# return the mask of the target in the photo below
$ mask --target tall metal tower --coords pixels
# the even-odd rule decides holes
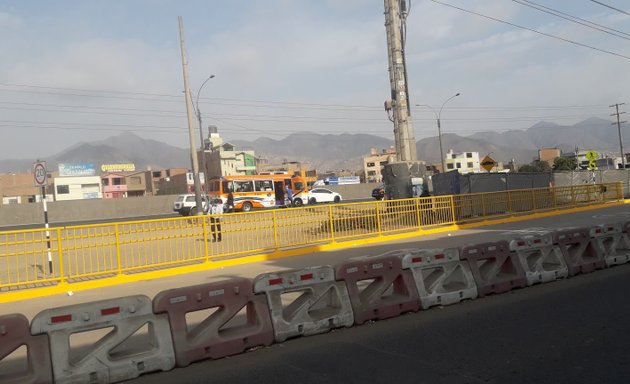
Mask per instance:
[[[404,51],[405,43],[407,8],[407,0],[384,0],[385,14],[385,23],[387,35],[389,70],[391,93],[391,100],[385,101],[385,108],[390,119],[394,124],[394,134],[398,161],[417,161],[416,145],[410,111],[410,104],[408,98],[407,76],[405,64],[405,55]]]

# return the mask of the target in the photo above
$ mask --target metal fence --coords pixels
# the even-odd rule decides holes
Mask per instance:
[[[562,209],[621,200],[623,196],[623,183],[608,183],[459,195],[328,205],[320,205],[221,215],[220,226],[221,241],[212,242],[219,230],[208,216],[187,217],[88,225],[0,232],[0,292],[45,286],[63,282],[69,283],[106,277],[112,277],[170,267],[205,263],[220,259],[272,252],[285,249],[416,231],[437,226],[557,209]]]

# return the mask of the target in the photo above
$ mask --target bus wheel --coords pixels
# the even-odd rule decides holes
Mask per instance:
[[[253,207],[251,203],[249,202],[244,202],[241,209],[243,212],[247,212],[251,211]]]
[[[293,206],[296,207],[301,207],[303,204],[302,200],[299,198],[297,198],[293,200]]]

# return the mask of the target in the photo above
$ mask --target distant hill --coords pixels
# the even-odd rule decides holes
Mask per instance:
[[[490,154],[494,159],[506,163],[514,158],[519,164],[529,163],[536,157],[538,149],[544,147],[556,147],[566,152],[576,149],[591,149],[617,154],[619,150],[618,134],[615,126],[611,126],[611,120],[591,118],[574,125],[566,126],[545,122],[540,122],[525,130],[515,130],[501,133],[495,132],[480,132],[466,137],[448,133],[442,135],[444,154],[451,148],[456,152],[474,151],[483,156]],[[355,171],[362,168],[362,158],[371,148],[384,149],[394,145],[393,140],[367,134],[339,134],[295,133],[279,140],[262,137],[252,141],[235,140],[230,142],[240,149],[252,149],[256,151],[256,155],[272,163],[280,163],[284,160],[307,162],[320,171],[347,169]],[[76,144],[45,160],[51,169],[56,169],[58,163],[94,163],[98,168],[102,163],[121,162],[135,163],[137,169],[161,169],[177,167],[190,167],[190,150],[149,139],[145,139],[131,133],[123,133],[101,141]],[[418,158],[435,164],[440,161],[438,137],[421,139],[417,144]],[[0,172],[20,172],[32,169],[33,159],[0,159]],[[630,138],[630,127],[625,123],[621,132],[624,138]],[[629,150],[630,145],[623,145]]]
[[[150,168],[155,169],[161,169],[175,167],[190,167],[190,154],[189,150],[176,147],[154,140],[142,138],[132,133],[123,133],[105,140],[86,143],[79,143],[72,146],[55,155],[46,158],[47,167],[52,170],[57,169],[59,163],[92,163],[99,169],[101,164],[122,163],[134,163],[138,170]],[[0,172],[17,172],[31,170],[34,159],[10,159],[8,160],[0,160]]]

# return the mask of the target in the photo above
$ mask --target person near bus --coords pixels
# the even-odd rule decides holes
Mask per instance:
[[[281,187],[277,186],[276,187],[274,191],[276,204],[277,207],[280,207],[284,205],[284,192]]]
[[[288,183],[286,186],[286,193],[287,199],[289,202],[289,206],[292,206],[293,204],[293,190],[292,190],[290,185]]]
[[[221,199],[218,198],[213,200],[212,204],[209,211],[210,216],[211,230],[213,238],[212,242],[221,242],[222,238],[221,217],[220,215],[224,213],[224,207],[223,203]]]
[[[226,212],[233,212],[235,211],[234,198],[232,190],[230,188],[227,196],[226,205],[225,210],[226,208]]]

